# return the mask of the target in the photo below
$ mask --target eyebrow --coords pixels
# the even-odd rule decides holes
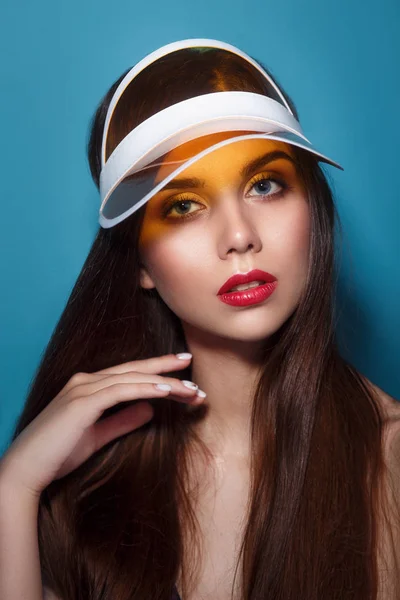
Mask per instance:
[[[297,161],[291,156],[285,152],[280,150],[276,150],[264,154],[248,163],[240,170],[240,177],[247,178],[255,171],[260,168],[265,166],[269,163],[279,159],[285,159],[291,162],[295,166],[297,172],[298,165]],[[162,190],[171,189],[179,189],[200,187],[204,188],[206,184],[205,180],[196,178],[181,178],[179,179],[173,179],[162,188]]]

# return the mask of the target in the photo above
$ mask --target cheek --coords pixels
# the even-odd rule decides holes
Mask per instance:
[[[291,307],[297,304],[307,280],[309,265],[310,236],[311,228],[309,206],[306,201],[295,203],[289,215],[287,212],[281,222],[277,220],[273,239],[269,238],[267,245],[270,249],[270,254],[268,258],[268,264],[277,266],[276,275],[280,281],[279,292],[276,297],[286,306]]]
[[[146,264],[159,293],[167,304],[176,299],[178,293],[184,292],[187,294],[190,287],[190,282],[198,282],[200,273],[198,268],[201,263],[201,272],[209,273],[207,266],[207,258],[210,254],[205,247],[207,242],[204,236],[193,239],[193,235],[189,235],[189,229],[184,233],[182,229],[176,237],[172,234],[163,236],[158,241],[153,240],[152,244],[148,246],[145,252]]]
[[[282,257],[283,261],[290,258],[297,257],[298,260],[308,256],[309,252],[310,234],[310,215],[308,202],[303,201],[294,204],[291,211],[282,215],[277,221],[271,234],[273,237],[271,244],[276,252]]]

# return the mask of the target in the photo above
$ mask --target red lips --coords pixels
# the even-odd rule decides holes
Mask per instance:
[[[277,280],[277,278],[267,272],[258,269],[254,269],[246,274],[236,274],[229,278],[223,285],[218,292],[218,296],[225,293],[232,289],[232,287],[243,284],[250,283],[254,281],[262,281],[268,283],[272,282]]]

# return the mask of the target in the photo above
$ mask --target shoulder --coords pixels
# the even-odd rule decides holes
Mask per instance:
[[[400,494],[400,401],[395,398],[384,391],[375,384],[363,377],[366,382],[374,391],[380,407],[381,407],[384,418],[383,439],[383,444],[384,458],[393,482],[396,488],[396,492]]]
[[[368,379],[364,375],[360,375],[369,389],[371,389],[377,401],[382,413],[384,422],[383,435],[383,445],[386,459],[389,465],[398,470],[398,474],[400,479],[400,401],[386,392]]]
[[[378,560],[379,582],[377,599],[382,600],[397,598],[397,591],[400,585],[400,401],[390,395],[363,376],[366,384],[372,389],[384,416],[383,447],[384,459],[387,469],[383,489],[387,505],[384,502],[385,510],[379,509],[378,514],[379,528],[378,541]]]
[[[43,600],[62,600],[57,596],[55,595],[53,591],[49,588],[45,586],[43,588]]]
[[[383,414],[385,426],[396,429],[396,428],[400,427],[400,401],[387,393],[371,381],[366,376],[360,375],[366,385],[372,390],[378,402]]]

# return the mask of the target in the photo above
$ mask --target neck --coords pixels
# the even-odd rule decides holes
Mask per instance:
[[[262,343],[210,337],[203,332],[194,331],[186,324],[185,333],[188,349],[193,354],[192,365],[192,379],[207,395],[205,402],[209,408],[205,417],[196,426],[196,432],[203,441],[211,448],[216,455],[226,457],[247,458],[249,453],[250,431],[250,421],[254,391],[261,363],[260,358]]]

